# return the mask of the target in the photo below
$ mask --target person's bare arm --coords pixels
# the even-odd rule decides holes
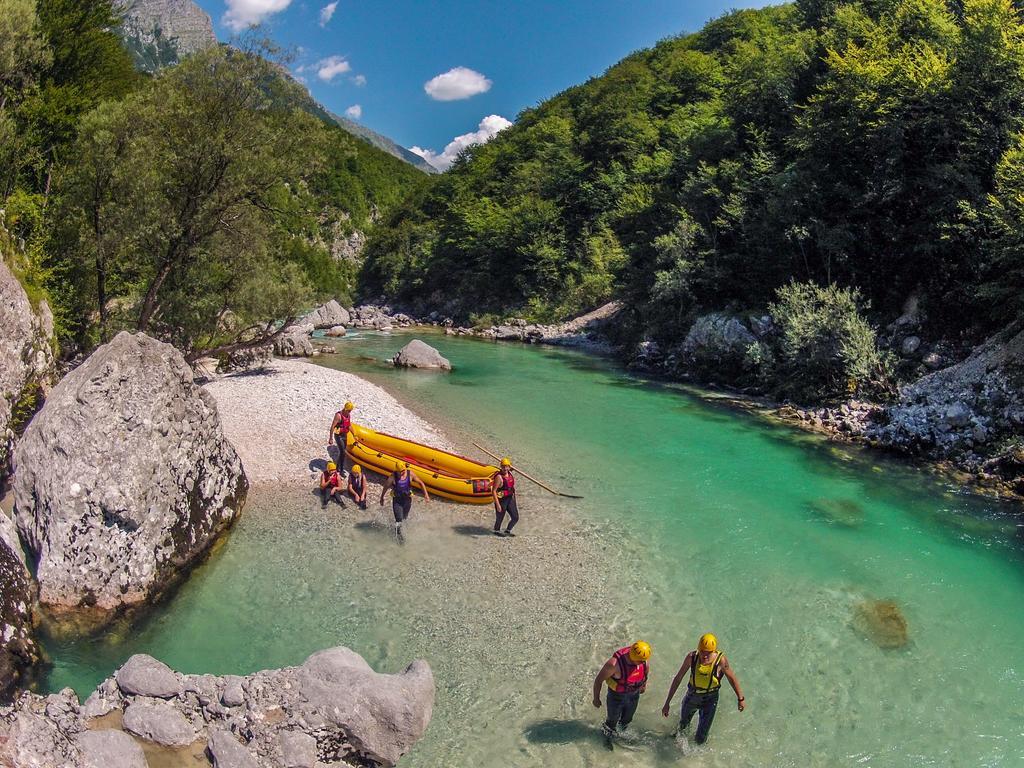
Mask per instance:
[[[321,473],[320,484],[320,489],[322,490],[326,488],[327,484],[327,478],[325,474]]]
[[[340,419],[338,414],[336,413],[332,421],[329,433],[328,445],[332,445],[334,442],[335,429]]]
[[[498,492],[503,485],[503,480],[500,474],[495,475],[491,482],[493,504],[496,512],[500,511],[500,503],[498,495]]]
[[[742,712],[745,708],[745,700],[738,680],[736,676],[728,662],[727,658],[723,654],[722,661],[722,672],[729,682],[737,697],[737,702],[738,710]]]
[[[429,493],[427,488],[423,481],[414,473],[410,472],[411,476],[413,480],[421,489],[424,495],[425,501],[429,503],[430,499]]]
[[[664,717],[669,717],[671,702],[678,689],[690,668],[692,661],[692,652],[686,656],[683,663],[673,679],[669,691],[662,709],[662,713]]]
[[[601,690],[606,680],[612,676],[616,668],[614,661],[609,660],[602,668],[595,679],[593,687],[593,703],[596,708],[600,708],[602,704],[601,701]]]
[[[379,504],[383,506],[386,493],[393,486],[394,480],[394,476],[390,474],[382,487]]]

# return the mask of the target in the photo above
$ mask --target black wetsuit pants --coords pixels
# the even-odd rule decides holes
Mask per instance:
[[[499,503],[495,519],[494,530],[499,532],[506,513],[509,517],[509,522],[506,531],[511,531],[513,527],[517,524],[519,517],[515,493],[513,495],[498,499]]]
[[[639,691],[628,693],[621,693],[609,690],[607,694],[606,706],[607,710],[607,717],[604,727],[607,732],[612,732],[619,726],[625,728],[632,720],[638,706],[640,695]]]
[[[696,713],[699,717],[697,729],[694,740],[698,745],[706,742],[716,713],[719,697],[719,689],[707,693],[698,693],[692,690],[688,690],[683,700],[680,715],[680,728],[683,729],[687,727]]]
[[[404,495],[394,494],[392,502],[393,513],[395,521],[400,524],[408,518],[411,511],[412,501],[412,494]]]
[[[337,467],[340,473],[344,473],[345,469],[347,441],[347,436],[344,434],[336,434],[334,438],[338,451]]]

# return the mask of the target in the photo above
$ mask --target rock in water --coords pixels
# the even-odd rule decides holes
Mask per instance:
[[[865,600],[855,607],[853,626],[863,636],[883,649],[895,649],[903,647],[908,643],[908,629],[906,620],[896,603],[890,600]]]
[[[392,360],[393,364],[398,367],[408,367],[432,369],[451,370],[451,363],[434,348],[418,339],[414,339],[399,351]]]
[[[865,517],[864,508],[857,502],[851,499],[821,498],[808,503],[808,507],[820,518],[846,528],[858,528],[863,525]]]
[[[178,350],[145,335],[123,332],[98,350],[57,385],[19,444],[16,454],[15,504],[17,525],[36,562],[41,602],[56,612],[85,607],[95,608],[92,618],[98,626],[110,620],[118,610],[152,599],[176,581],[235,520],[243,504],[248,485],[239,458],[225,438],[213,399],[194,383],[191,370]]]
[[[53,360],[53,316],[44,300],[35,311],[19,281],[0,257],[0,483],[7,477],[9,454],[15,438],[11,428],[17,425],[11,421],[25,414],[19,412],[33,396],[36,389],[50,377]]]
[[[0,510],[0,695],[6,694],[21,678],[23,673],[39,661],[40,651],[33,636],[34,618],[34,588],[25,564],[13,522]]]

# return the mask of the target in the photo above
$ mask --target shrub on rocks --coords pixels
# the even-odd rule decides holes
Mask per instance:
[[[845,397],[877,391],[887,385],[890,362],[878,350],[875,331],[862,315],[860,308],[861,299],[858,291],[833,285],[824,287],[811,283],[792,283],[777,290],[777,301],[770,306],[771,317],[779,332],[776,344],[776,362],[772,377],[773,385],[781,395],[800,401],[810,401]]]

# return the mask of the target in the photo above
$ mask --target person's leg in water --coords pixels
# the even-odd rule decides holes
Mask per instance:
[[[678,728],[678,732],[685,730],[689,725],[694,715],[698,712],[701,702],[701,696],[688,691],[685,695],[682,702],[680,713],[680,718]]]
[[[640,696],[639,691],[631,693],[623,694],[623,705],[619,723],[620,730],[628,727],[632,720],[638,707]]]
[[[392,506],[393,514],[396,524],[396,536],[400,543],[403,540],[402,524],[404,519],[403,514],[403,507],[402,500],[399,496],[395,495],[392,500]]]
[[[607,737],[613,735],[621,718],[625,704],[625,697],[616,691],[608,690],[606,698],[607,717],[601,729]]]
[[[694,740],[698,744],[702,744],[706,742],[716,713],[718,701],[718,695],[717,691],[712,694],[706,695],[700,705],[699,710],[699,714],[698,725]]]
[[[514,495],[502,500],[508,503],[502,505],[503,511],[507,511],[509,518],[509,522],[504,532],[508,536],[515,536],[512,532],[513,527],[519,522],[519,516],[516,499]]]

